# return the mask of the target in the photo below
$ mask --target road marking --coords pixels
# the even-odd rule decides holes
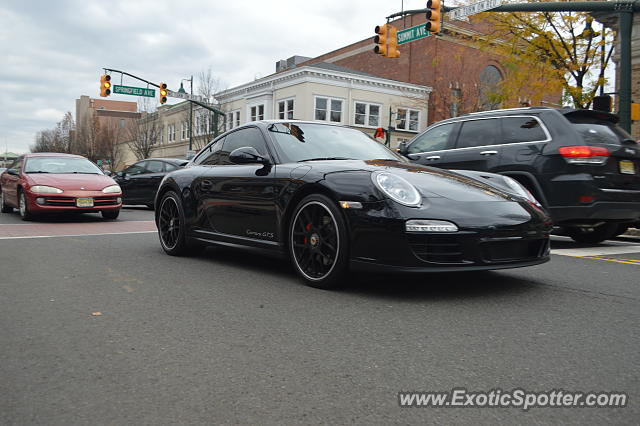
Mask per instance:
[[[156,229],[155,221],[122,221],[106,222],[98,221],[96,222],[79,222],[51,223],[11,224],[0,225],[0,239],[31,238],[64,237],[76,237],[88,235],[114,235],[132,233],[157,232]]]
[[[569,256],[584,259],[596,260],[607,261],[618,263],[636,265],[636,266],[640,266],[640,260],[636,260],[620,259],[601,257],[593,256]]]
[[[595,256],[610,255],[634,253],[640,253],[640,245],[636,244],[631,244],[625,246],[595,247],[564,249],[552,249],[550,253],[558,255],[578,257]]]
[[[23,239],[32,239],[47,238],[70,237],[98,236],[109,235],[121,235],[136,234],[157,233],[157,231],[135,231],[133,232],[119,232],[105,233],[73,234],[46,235],[25,236],[5,237],[0,237],[0,240]]]

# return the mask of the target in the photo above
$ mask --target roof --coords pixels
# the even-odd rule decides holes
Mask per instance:
[[[324,62],[315,63],[310,65],[303,65],[308,67],[328,70],[349,73],[363,76],[372,77],[380,77],[375,75],[341,66],[332,63]]]
[[[188,162],[189,161],[181,158],[167,158],[157,157],[153,157],[151,158],[147,158],[140,161],[153,160],[158,160],[171,162],[176,163],[184,162]]]
[[[78,155],[65,153],[51,152],[39,152],[37,153],[27,153],[23,155],[26,157],[66,157],[81,158],[85,158],[84,156]]]
[[[4,153],[0,153],[0,158],[4,159],[5,157],[8,158],[15,158],[19,156],[20,155],[12,152],[6,152]]]

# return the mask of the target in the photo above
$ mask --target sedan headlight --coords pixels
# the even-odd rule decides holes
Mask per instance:
[[[421,196],[415,187],[405,179],[395,174],[384,172],[379,173],[375,173],[372,178],[377,187],[390,198],[399,203],[408,206],[415,207],[420,205],[421,200]]]
[[[41,185],[35,185],[30,187],[30,191],[33,193],[38,194],[58,194],[63,193],[63,190],[62,190],[58,188],[49,186]]]
[[[527,188],[514,179],[507,176],[503,176],[506,183],[513,191],[517,195],[526,199],[527,199],[537,206],[542,207],[540,203],[536,199]]]
[[[121,187],[118,185],[111,185],[102,189],[102,192],[106,194],[121,193]]]

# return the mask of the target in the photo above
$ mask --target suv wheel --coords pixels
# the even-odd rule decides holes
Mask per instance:
[[[614,223],[607,223],[594,228],[588,228],[570,227],[566,228],[567,235],[571,237],[575,241],[581,243],[596,244],[611,238],[617,235],[618,228],[618,224]]]

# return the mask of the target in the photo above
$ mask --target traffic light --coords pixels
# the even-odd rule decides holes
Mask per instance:
[[[373,38],[376,45],[374,48],[374,52],[383,56],[387,56],[387,40],[390,24],[383,24],[385,25],[375,27],[375,32],[377,35]]]
[[[388,42],[387,47],[387,57],[396,58],[400,57],[400,51],[397,50],[397,29],[393,26],[389,25],[388,38],[387,37]]]
[[[159,99],[161,104],[165,104],[167,101],[167,95],[168,93],[167,88],[167,84],[165,83],[160,83],[159,86]]]
[[[111,79],[110,75],[105,74],[101,76],[100,81],[100,96],[102,97],[106,97],[110,95],[111,94],[111,90],[110,89],[111,85],[110,81]]]
[[[426,13],[426,20],[427,18],[426,26],[426,30],[432,33],[436,34],[440,32],[441,26],[441,0],[428,0],[427,5],[427,9],[430,9]]]

